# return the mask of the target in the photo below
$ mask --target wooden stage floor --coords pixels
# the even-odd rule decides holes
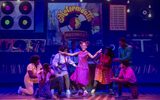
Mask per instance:
[[[114,97],[116,96],[111,96],[109,95],[105,92],[97,92],[95,96],[92,96],[90,95],[86,97],[79,97],[81,96],[77,97],[73,96],[69,98],[57,98],[55,99],[57,100],[132,100],[134,99],[130,99],[130,95],[128,91],[124,91],[123,96],[118,98]],[[17,92],[17,87],[12,88],[8,87],[9,88],[2,88],[4,87],[0,88],[0,100],[46,100],[42,98],[37,99],[32,96],[27,96],[19,95],[15,92]],[[148,88],[149,87],[145,88],[140,88],[139,91],[140,92],[139,97],[137,100],[160,100],[160,87],[152,87]],[[52,100],[56,100],[54,99],[52,99]]]

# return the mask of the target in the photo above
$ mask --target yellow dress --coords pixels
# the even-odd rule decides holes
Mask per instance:
[[[110,84],[112,82],[111,79],[113,76],[112,70],[111,67],[111,58],[110,57],[103,54],[101,54],[100,57],[100,62],[101,63],[97,64],[95,71],[95,80],[101,83],[102,84]]]

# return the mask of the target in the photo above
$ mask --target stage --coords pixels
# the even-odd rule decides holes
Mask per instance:
[[[130,95],[128,89],[125,89],[122,97],[117,97],[109,95],[105,92],[100,91],[100,90],[96,92],[96,95],[94,96],[89,95],[86,97],[81,97],[73,96],[69,98],[57,98],[56,96],[55,100],[134,100],[130,98]],[[17,89],[16,87],[12,87],[6,88],[2,87],[4,88],[0,88],[0,100],[44,100],[44,98],[39,98],[37,99],[32,96],[18,95],[17,93]],[[139,90],[139,98],[136,100],[159,100],[160,96],[160,87],[158,86],[153,86],[151,87],[140,87]]]

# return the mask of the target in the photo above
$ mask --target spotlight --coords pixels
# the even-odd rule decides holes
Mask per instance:
[[[83,0],[80,0],[80,2],[83,2]]]
[[[107,0],[107,2],[110,2],[112,0]]]
[[[130,9],[128,7],[127,12],[128,13],[130,13]]]
[[[152,14],[150,12],[148,15],[148,18],[152,18]]]
[[[127,0],[127,4],[131,3],[130,2],[130,0]]]
[[[148,5],[148,8],[151,8],[151,5]]]

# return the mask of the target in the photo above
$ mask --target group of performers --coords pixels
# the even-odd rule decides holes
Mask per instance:
[[[36,97],[40,97],[51,98],[53,97],[55,88],[59,89],[58,90],[58,94],[59,96],[64,95],[67,97],[69,97],[73,95],[71,87],[71,83],[72,83],[76,86],[77,90],[77,91],[74,95],[79,96],[86,96],[89,94],[86,88],[89,83],[89,75],[88,58],[96,60],[95,59],[99,62],[96,62],[95,76],[94,80],[93,87],[90,94],[93,95],[95,94],[97,85],[100,83],[101,84],[107,84],[109,87],[109,95],[113,95],[117,94],[118,97],[122,95],[122,86],[127,86],[131,89],[131,93],[133,98],[138,98],[137,80],[133,70],[131,67],[132,62],[131,58],[132,50],[132,46],[131,46],[127,44],[125,39],[122,37],[119,41],[120,46],[118,50],[119,57],[117,58],[113,58],[114,54],[111,48],[107,47],[104,48],[99,50],[93,55],[88,51],[87,52],[88,42],[86,41],[81,41],[80,44],[81,50],[71,53],[67,52],[69,51],[67,46],[62,46],[60,47],[58,52],[54,57],[51,62],[51,64],[44,63],[42,67],[40,61],[40,57],[37,55],[32,56],[30,60],[30,64],[27,67],[27,71],[25,76],[24,79],[25,89],[20,86],[18,90],[18,94],[33,95]],[[115,77],[114,73],[112,70],[112,62],[120,62],[120,71],[118,77]],[[69,66],[71,65],[75,68],[74,72],[70,75],[67,67]],[[117,83],[118,85],[117,93],[116,94],[113,90],[113,83]],[[71,56],[78,56],[78,64],[75,63],[71,58]],[[36,89],[35,90],[33,85],[38,82],[38,88]],[[65,85],[65,90],[64,88]]]

